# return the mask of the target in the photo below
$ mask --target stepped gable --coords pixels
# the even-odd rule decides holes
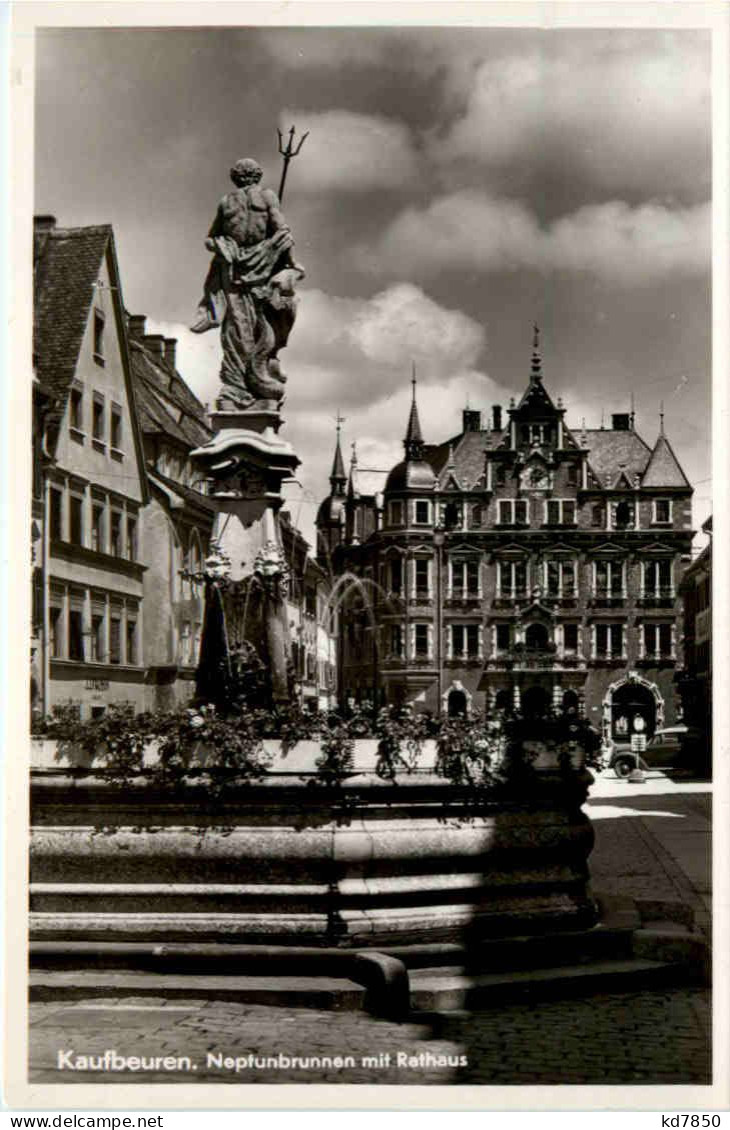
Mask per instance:
[[[632,482],[635,475],[643,475],[650,457],[650,449],[634,430],[586,429],[585,434],[590,468],[598,479],[601,486],[608,488],[615,486],[623,471]]]
[[[668,440],[662,431],[658,438],[643,475],[642,482],[642,487],[675,487],[688,489],[690,485],[676,457]]]
[[[71,383],[74,376],[102,263],[112,236],[112,228],[108,224],[79,228],[46,228],[42,222],[37,228],[34,243],[34,302],[33,351],[36,374],[42,387],[57,399],[52,415],[59,420],[63,414]]]

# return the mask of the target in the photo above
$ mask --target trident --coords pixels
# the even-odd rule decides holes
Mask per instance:
[[[283,199],[283,195],[286,179],[289,164],[292,158],[297,156],[301,150],[304,142],[308,135],[309,131],[305,132],[299,141],[297,148],[293,150],[293,142],[296,128],[292,126],[289,132],[288,139],[286,147],[283,147],[283,137],[281,131],[277,129],[279,141],[279,153],[283,156],[284,161],[281,179],[278,194],[280,203]]]

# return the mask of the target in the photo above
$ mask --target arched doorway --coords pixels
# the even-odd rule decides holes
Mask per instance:
[[[563,712],[567,713],[570,711],[578,712],[579,708],[579,698],[577,693],[573,690],[566,690],[562,697],[562,708]]]
[[[467,714],[467,697],[463,690],[454,689],[449,692],[447,702],[448,716],[451,718],[459,717],[464,718]]]
[[[657,710],[655,698],[650,689],[643,685],[629,682],[621,685],[614,690],[611,702],[611,737],[618,741],[627,741],[634,731],[634,720],[640,716],[645,722],[645,732],[648,738],[652,736],[657,726]]]
[[[528,650],[545,650],[548,645],[548,631],[545,625],[540,623],[532,623],[527,628],[525,634],[525,644]]]
[[[522,708],[522,712],[525,718],[532,719],[536,719],[544,717],[549,713],[549,705],[550,699],[546,689],[538,685],[533,685],[525,690],[521,697]]]
[[[513,695],[512,691],[506,689],[502,689],[496,692],[494,705],[496,710],[505,711],[511,711],[513,704]]]

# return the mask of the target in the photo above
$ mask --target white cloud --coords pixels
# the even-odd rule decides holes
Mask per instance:
[[[280,128],[283,134],[289,129],[291,121],[297,122],[297,137],[308,131],[309,136],[304,144],[307,157],[296,164],[297,191],[367,191],[379,188],[404,188],[416,182],[418,171],[418,158],[410,130],[402,123],[387,117],[335,110],[311,114],[286,110],[280,115]]]
[[[374,248],[360,250],[366,264],[400,275],[413,271],[427,275],[446,269],[491,272],[501,270],[586,271],[614,283],[642,285],[670,272],[696,274],[709,269],[711,224],[710,206],[706,204],[675,210],[652,202],[633,208],[621,201],[588,205],[543,227],[523,204],[472,190],[466,190],[436,199],[423,209],[409,207],[397,217]]]
[[[635,189],[654,195],[685,191],[705,196],[709,193],[710,115],[710,58],[708,37],[691,32],[644,37],[545,34],[538,46],[485,61],[477,68],[463,113],[445,130],[430,134],[429,156],[442,165],[463,159],[494,168],[558,152],[578,177],[587,176],[609,191]]]
[[[412,284],[397,284],[364,299],[340,298],[315,289],[301,292],[298,315],[289,346],[281,355],[289,380],[284,411],[286,438],[292,442],[303,463],[298,475],[302,487],[293,485],[288,492],[290,507],[310,541],[316,505],[326,495],[334,445],[336,411],[344,413],[343,450],[348,461],[351,442],[356,439],[360,466],[388,469],[402,457],[402,445],[411,393],[411,363],[416,362],[422,427],[427,441],[438,442],[460,430],[461,412],[469,397],[473,406],[488,409],[492,402],[506,403],[508,394],[475,366],[486,337],[484,328],[461,311],[445,309]],[[212,406],[217,393],[220,358],[219,334],[192,335],[184,325],[148,320],[148,331],[178,338],[178,369],[197,395]],[[382,485],[382,477],[373,476],[372,489]]]

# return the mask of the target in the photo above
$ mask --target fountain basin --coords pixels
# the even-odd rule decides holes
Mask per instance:
[[[330,789],[290,763],[286,771],[277,766],[261,781],[226,790],[224,799],[214,800],[204,776],[179,795],[155,788],[142,777],[124,787],[109,784],[89,770],[36,769],[31,776],[31,938],[36,940],[193,941],[370,948],[379,950],[428,942],[471,943],[485,938],[583,928],[596,922],[596,909],[590,892],[587,861],[594,840],[591,824],[581,809],[592,776],[582,771],[564,776],[552,767],[538,770],[529,788],[497,796],[471,811],[462,792],[425,769],[386,783],[370,771],[353,773],[340,787]],[[374,741],[357,751],[361,761],[374,756]]]

